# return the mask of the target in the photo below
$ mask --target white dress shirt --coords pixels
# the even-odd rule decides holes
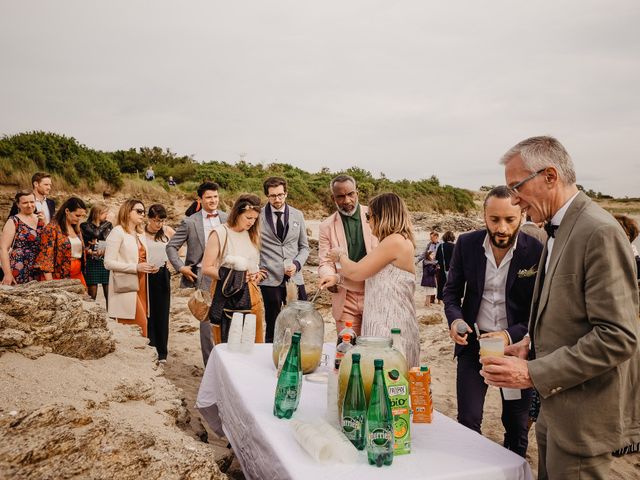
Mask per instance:
[[[578,194],[580,192],[577,192],[558,210],[551,220],[551,225],[560,225],[566,213],[572,202]],[[548,268],[555,240],[554,237],[549,236],[547,242],[547,256],[545,266],[545,274]]]
[[[41,201],[36,199],[35,203],[37,212],[43,212],[44,216],[44,223],[47,224],[51,221],[50,214],[50,213],[47,202],[46,201],[46,197],[44,197]]]
[[[285,221],[284,215],[285,211],[285,206],[283,205],[282,209],[278,210],[277,210],[272,207],[271,208],[272,216],[272,220],[274,227],[275,228],[277,224],[277,220],[278,218],[276,214],[276,212],[280,212],[283,214],[281,215],[283,226]]]
[[[513,244],[509,249],[499,266],[497,266],[491,247],[491,241],[487,233],[483,243],[487,260],[486,264],[484,288],[476,322],[480,330],[490,332],[506,330],[508,326],[506,307],[506,285],[509,268],[517,242],[517,237]]]
[[[202,215],[204,232],[205,248],[211,232],[212,232],[215,227],[221,225],[221,223],[218,210],[214,210],[214,211],[210,213],[202,209]],[[201,267],[203,263],[199,262],[197,267]],[[212,217],[208,217],[208,215],[216,215]]]

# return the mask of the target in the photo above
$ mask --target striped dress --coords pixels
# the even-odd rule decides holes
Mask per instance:
[[[416,317],[414,297],[416,283],[414,274],[401,269],[392,264],[388,264],[376,274],[365,281],[365,295],[363,315],[362,335],[389,337],[391,328],[400,328],[408,368],[419,366],[420,358],[420,337]]]

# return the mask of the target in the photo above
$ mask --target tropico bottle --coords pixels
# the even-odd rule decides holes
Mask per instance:
[[[302,382],[302,373],[300,353],[300,342],[301,334],[297,332],[292,335],[291,344],[284,365],[278,379],[276,390],[273,414],[279,418],[291,418],[298,406],[300,398]]]
[[[369,406],[367,412],[366,435],[366,449],[369,464],[380,467],[384,465],[391,465],[393,460],[394,438],[394,432],[392,410],[383,374],[383,359],[374,359],[374,366],[375,369],[373,383],[370,396]]]
[[[353,325],[352,321],[347,320],[345,323],[345,327],[339,332],[337,343],[338,346],[341,342],[343,334],[349,334],[350,336],[350,340],[351,344],[355,346],[356,344],[356,336],[357,336],[354,330],[353,329]]]
[[[365,435],[367,408],[365,395],[360,368],[360,354],[355,352],[352,356],[352,364],[351,371],[342,409],[342,430],[345,435],[358,450],[364,450],[366,442]]]
[[[335,370],[338,371],[340,367],[340,364],[345,355],[353,346],[350,341],[350,335],[345,333],[342,337],[342,342],[336,347],[335,360]]]

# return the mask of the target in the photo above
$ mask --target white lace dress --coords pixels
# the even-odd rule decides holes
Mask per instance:
[[[419,366],[420,358],[420,337],[417,324],[414,300],[415,286],[416,286],[415,275],[390,264],[365,281],[365,295],[363,315],[362,335],[389,337],[391,328],[400,328],[408,367]]]

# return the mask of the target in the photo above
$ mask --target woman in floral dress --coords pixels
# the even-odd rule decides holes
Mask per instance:
[[[40,279],[40,272],[35,266],[35,261],[40,249],[40,235],[45,222],[35,213],[36,207],[34,193],[20,192],[15,197],[15,202],[19,213],[9,218],[5,224],[0,239],[0,258],[4,277],[1,282],[6,285],[21,284]]]

